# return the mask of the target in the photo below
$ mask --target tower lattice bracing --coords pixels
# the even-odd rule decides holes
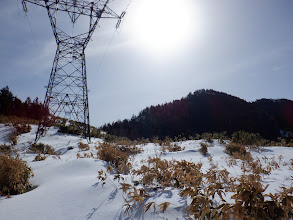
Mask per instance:
[[[26,2],[30,3],[46,8],[57,45],[57,48],[44,102],[45,109],[49,110],[50,117],[44,117],[41,121],[36,136],[36,142],[45,133],[49,125],[52,116],[58,116],[77,121],[83,132],[83,136],[90,138],[90,125],[89,110],[86,67],[85,50],[101,18],[113,18],[118,19],[118,26],[125,12],[119,16],[108,7],[109,0],[97,0],[89,2],[78,0],[22,0],[24,10],[27,12]],[[75,24],[78,18],[86,16],[89,20],[89,28],[87,32],[79,34],[73,36],[66,33],[57,27],[57,13],[67,13],[71,23]]]

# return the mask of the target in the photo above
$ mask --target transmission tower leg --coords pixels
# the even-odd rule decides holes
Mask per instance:
[[[90,142],[90,130],[88,96],[86,66],[84,48],[79,46],[72,37],[70,40],[57,44],[57,49],[50,77],[44,102],[44,107],[47,108],[50,114],[47,118],[45,115],[40,122],[36,136],[35,142],[39,140],[46,132],[50,126],[54,124],[53,122],[55,117],[67,118],[68,119],[76,122],[75,125],[79,127],[79,129],[85,138],[89,138]]]
[[[86,60],[84,50],[83,53],[82,57],[83,61],[83,70],[82,68],[83,76],[83,91],[84,109],[84,137],[86,138],[88,137],[90,142],[90,127],[89,112],[88,95],[87,82],[86,65]]]
[[[39,122],[38,128],[35,139],[35,143],[43,136],[45,135],[49,127],[53,125],[54,124],[54,120],[55,118],[50,109],[50,99],[52,92],[52,90],[54,86],[55,74],[57,70],[57,66],[59,57],[59,45],[58,45],[55,56],[52,69],[51,72],[49,82],[47,88],[46,95],[45,97],[43,106],[46,110],[46,114],[43,114]]]

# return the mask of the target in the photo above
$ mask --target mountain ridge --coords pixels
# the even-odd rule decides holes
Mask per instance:
[[[249,102],[237,97],[223,92],[219,92],[211,89],[202,89],[189,94],[185,97],[165,104],[147,107],[140,112],[137,116],[133,116],[131,119],[127,119],[102,126],[102,129],[113,135],[127,137],[131,139],[142,138],[151,138],[155,136],[162,138],[167,136],[172,137],[181,135],[187,137],[191,135],[200,134],[207,132],[213,133],[227,131],[228,134],[241,130],[254,133],[258,133],[264,137],[271,140],[275,139],[279,136],[281,130],[293,132],[293,101],[286,99],[259,99],[253,102]]]

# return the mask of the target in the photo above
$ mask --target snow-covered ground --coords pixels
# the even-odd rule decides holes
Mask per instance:
[[[36,155],[27,152],[28,148],[34,139],[37,127],[32,125],[32,132],[20,135],[18,139],[18,143],[15,147],[23,160],[27,161],[29,166],[33,169],[34,176],[30,182],[37,187],[31,191],[20,195],[15,195],[8,199],[4,197],[0,197],[0,220],[14,220],[27,219],[31,220],[52,219],[56,220],[73,219],[100,219],[104,220],[117,219],[192,219],[184,211],[190,201],[178,195],[179,191],[178,189],[167,188],[162,191],[152,193],[152,200],[159,204],[163,202],[170,202],[170,205],[165,213],[158,210],[154,213],[152,210],[145,213],[142,211],[135,211],[129,215],[124,215],[125,207],[124,195],[119,181],[113,180],[114,174],[107,174],[108,178],[104,186],[98,178],[98,170],[106,170],[107,163],[95,158],[77,158],[77,153],[85,154],[78,149],[78,142],[88,143],[84,140],[76,136],[58,133],[56,128],[51,128],[46,135],[39,142],[51,145],[57,152],[61,153],[60,159],[49,156],[46,160],[40,161],[33,161]],[[135,155],[132,161],[134,168],[140,167],[143,159],[150,157],[158,157],[169,160],[184,160],[203,164],[202,170],[204,171],[210,168],[209,157],[213,157],[213,162],[218,164],[219,169],[225,167],[232,177],[240,175],[241,171],[240,166],[227,166],[227,161],[229,157],[224,151],[224,147],[216,142],[212,146],[208,148],[208,155],[204,156],[199,152],[201,140],[197,141],[187,141],[178,143],[184,150],[176,152],[162,152],[160,145],[150,143],[142,147],[142,153]],[[290,186],[292,183],[292,172],[290,169],[290,161],[293,157],[293,148],[285,147],[264,147],[262,151],[253,151],[251,152],[254,159],[259,158],[264,165],[267,158],[274,158],[280,168],[273,169],[271,174],[264,177],[263,184],[270,184],[265,193],[276,192],[281,186]],[[7,136],[12,129],[0,124],[0,144],[8,143]],[[89,152],[96,154],[95,146],[104,141],[93,137]],[[125,181],[131,183],[136,178],[131,175],[123,175]],[[70,151],[68,147],[74,147]]]

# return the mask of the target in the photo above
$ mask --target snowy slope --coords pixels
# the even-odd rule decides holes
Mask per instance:
[[[98,170],[106,170],[107,163],[98,159],[92,158],[77,158],[77,153],[81,153],[78,147],[79,142],[87,143],[86,141],[77,136],[62,134],[58,133],[56,128],[51,128],[47,134],[39,141],[53,146],[57,152],[61,153],[60,159],[55,159],[50,155],[46,160],[37,162],[33,161],[36,155],[27,153],[27,149],[35,136],[36,126],[32,126],[32,132],[19,136],[17,148],[22,159],[26,161],[33,168],[34,176],[30,182],[38,188],[21,195],[16,195],[9,199],[0,196],[0,219],[7,220],[32,219],[101,219],[105,220],[112,219],[193,219],[186,215],[184,211],[190,201],[179,196],[177,189],[167,188],[163,191],[153,192],[151,200],[159,204],[166,201],[171,202],[165,214],[158,210],[155,212],[151,211],[144,213],[141,211],[136,211],[129,215],[124,214],[125,195],[120,188],[120,182],[113,180],[114,176],[109,174],[107,182],[104,187],[98,179]],[[213,162],[218,164],[218,167],[225,167],[233,177],[241,173],[239,166],[228,167],[227,162],[228,156],[224,152],[224,147],[218,144],[214,144],[210,147],[208,156],[202,156],[199,151],[201,141],[187,141],[178,143],[185,150],[177,152],[162,152],[161,147],[155,144],[148,144],[142,147],[144,151],[133,158],[134,169],[141,166],[141,160],[150,157],[160,156],[162,159],[173,160],[184,160],[203,163],[203,170],[207,170],[210,166],[208,157],[212,156]],[[252,152],[252,157],[261,159],[275,157],[277,162],[280,154],[283,158],[279,162],[279,168],[272,171],[272,174],[265,178],[263,182],[266,184],[270,184],[266,192],[273,193],[281,186],[290,186],[292,183],[292,172],[289,168],[290,161],[293,157],[293,148],[283,147],[265,147],[262,152]],[[0,144],[7,144],[7,136],[12,129],[0,124]],[[96,153],[95,146],[104,140],[93,138],[88,152]],[[130,175],[123,175],[130,184],[136,178]],[[68,147],[74,148],[68,151]]]

